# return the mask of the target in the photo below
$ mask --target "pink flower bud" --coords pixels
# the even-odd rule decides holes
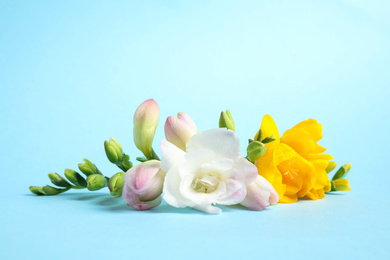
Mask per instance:
[[[133,124],[134,122],[134,127],[133,132],[134,142],[136,146],[147,158],[153,158],[152,146],[153,140],[159,119],[159,108],[157,103],[152,98],[143,102],[137,109],[134,115]]]
[[[197,133],[197,129],[194,122],[186,113],[182,112],[183,113],[178,113],[178,117],[171,116],[167,118],[165,125],[165,135],[167,140],[186,152],[186,143],[191,137]]]
[[[244,200],[240,204],[249,209],[254,210],[261,210],[270,205],[276,204],[279,200],[279,196],[271,184],[262,176],[258,175],[255,181],[251,182],[247,187],[247,194]]]
[[[127,205],[134,208],[138,210],[145,210],[150,209],[157,206],[161,203],[161,196],[160,196],[162,192],[165,174],[160,168],[160,161],[154,160],[149,160],[138,165],[132,168],[127,171],[124,177],[124,181],[125,181],[123,189],[122,198],[126,201]]]

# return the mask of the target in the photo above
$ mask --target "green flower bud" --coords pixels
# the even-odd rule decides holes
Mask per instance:
[[[328,164],[327,168],[324,170],[328,173],[329,173],[336,168],[337,164],[336,162],[332,161],[331,160]]]
[[[117,198],[122,196],[122,192],[124,183],[124,177],[125,173],[123,172],[119,172],[117,173],[111,177],[108,183],[108,187],[110,191],[111,195]]]
[[[117,163],[122,161],[123,151],[123,149],[121,145],[115,138],[112,137],[111,136],[109,141],[105,141],[104,144],[106,155],[110,162],[113,163]]]
[[[47,185],[46,186],[40,187],[38,188],[39,192],[43,194],[44,195],[55,195],[59,194],[68,190],[68,188],[66,189],[61,189],[57,188]]]
[[[120,167],[122,170],[126,171],[130,169],[130,167],[131,169],[133,165],[131,161],[130,162],[130,158],[129,155],[123,154],[123,156],[122,165],[120,165],[124,167]]]
[[[72,187],[75,188],[79,188],[83,187],[85,188],[87,187],[87,183],[86,181],[80,174],[73,170],[69,169],[65,169],[65,170],[64,174],[67,179],[77,187]]]
[[[219,128],[226,128],[230,130],[235,131],[235,125],[231,114],[229,110],[225,111],[227,112],[221,112],[221,114],[219,122]]]
[[[337,179],[331,182],[331,186],[332,186],[331,190],[334,191],[347,191],[351,190],[351,188],[349,184],[349,180],[340,178],[341,179]]]
[[[30,186],[29,189],[33,194],[40,195],[45,195],[40,191],[40,187],[36,186]]]
[[[56,173],[49,173],[48,176],[52,183],[57,186],[67,188],[73,187],[72,186],[68,181],[58,174]]]
[[[247,158],[252,162],[256,161],[258,159],[266,153],[267,149],[266,145],[258,141],[254,141],[250,143],[247,148]]]
[[[350,170],[352,165],[351,164],[347,164],[343,166],[339,168],[339,169],[335,174],[332,179],[332,181],[345,177]]]
[[[100,171],[97,169],[96,165],[95,165],[88,160],[86,159],[84,159],[82,160],[86,163],[82,163],[78,164],[78,166],[81,172],[85,174],[87,176],[89,176],[93,174],[98,174],[102,175]]]
[[[87,189],[91,191],[94,191],[99,190],[107,186],[107,179],[103,176],[99,174],[92,174],[87,177]]]

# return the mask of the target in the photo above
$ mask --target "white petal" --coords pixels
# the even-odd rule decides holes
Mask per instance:
[[[195,191],[191,186],[191,185],[193,181],[193,176],[188,175],[185,179],[183,179],[180,185],[180,193],[186,201],[190,201],[194,204],[197,205],[210,205],[216,201],[218,194],[216,191],[211,193],[206,193]]]
[[[212,214],[217,214],[222,212],[223,211],[219,208],[211,205],[199,205],[192,207],[197,210]]]
[[[223,195],[218,198],[216,202],[219,204],[224,205],[232,205],[237,204],[244,200],[244,199],[246,195],[246,189],[242,182],[230,179],[225,182],[226,190],[226,191]]]
[[[246,159],[242,157],[240,157],[236,162],[236,163],[234,167],[238,170],[240,175],[243,176],[243,177],[245,181],[245,186],[247,185],[256,179],[258,175],[258,171],[256,166],[252,163],[250,162]]]
[[[210,150],[214,152],[221,158],[228,158],[235,159],[241,156],[240,146],[238,136],[233,131],[222,128],[218,128],[205,131],[197,134],[191,137],[188,141],[186,145],[186,151],[191,152],[202,149]]]
[[[199,150],[191,152],[185,154],[185,163],[183,163],[181,167],[182,167],[189,173],[195,174],[200,170],[201,166],[213,160],[217,157],[215,153],[213,151],[207,150]]]
[[[214,172],[222,173],[230,170],[233,168],[234,162],[233,160],[227,158],[223,158],[223,159],[202,164],[201,166],[201,170],[207,173]]]
[[[183,161],[184,159],[185,152],[177,147],[173,144],[165,140],[162,140],[160,146],[162,156],[161,163],[161,168],[164,172],[168,172],[170,168],[171,168],[175,165]]]
[[[163,198],[166,202],[172,206],[180,208],[184,207],[189,206],[191,207],[195,205],[193,202],[189,201],[182,196],[180,192],[180,190],[181,180],[179,167],[175,166],[170,169],[166,174],[163,190]]]

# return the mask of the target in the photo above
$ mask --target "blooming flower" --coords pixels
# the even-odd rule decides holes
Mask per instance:
[[[163,140],[161,143],[161,151],[162,155],[161,168],[166,174],[163,191],[165,201],[169,204],[175,207],[192,207],[198,210],[210,213],[218,213],[222,211],[219,207],[212,206],[216,204],[227,205],[237,204],[243,201],[247,193],[246,186],[255,180],[258,175],[256,167],[251,163],[241,156],[239,140],[235,132],[222,128],[205,131],[197,134],[190,138],[186,144],[186,152],[178,148],[170,142]]]
[[[195,124],[193,121],[186,113],[182,112],[183,113],[178,113],[178,117],[170,116],[168,117],[165,124],[165,135],[167,140],[172,143],[176,146],[185,151],[187,142],[191,137],[197,133],[197,129]]]
[[[265,155],[256,161],[256,165],[260,174],[272,184],[280,197],[280,202],[290,203],[298,200],[298,197],[306,197],[310,199],[324,198],[326,192],[330,190],[330,182],[325,170],[332,158],[330,155],[320,154],[326,149],[316,144],[322,137],[322,126],[312,119],[307,120],[286,131],[281,139],[276,125],[271,116],[267,115],[263,117],[261,128],[264,136],[272,136],[276,140],[267,144],[267,151]]]
[[[325,196],[325,192],[331,191],[331,184],[327,174],[326,168],[328,167],[329,163],[334,158],[328,154],[322,154],[327,149],[317,144],[317,143],[322,137],[322,125],[317,122],[319,121],[312,119],[308,119],[298,124],[284,133],[281,139],[281,142],[288,145],[296,151],[300,155],[312,164],[315,169],[315,175],[313,181],[313,187],[305,196],[311,199],[324,198]]]
[[[123,188],[122,197],[126,202],[128,206],[132,207],[138,210],[145,210],[150,209],[157,206],[161,203],[161,196],[163,185],[165,173],[160,170],[160,161],[154,160],[149,160],[138,165],[132,168],[127,171],[124,177],[124,184]]]
[[[134,115],[133,121],[134,125],[133,132],[134,142],[137,148],[149,159],[153,159],[153,151],[152,146],[153,140],[159,119],[159,108],[157,103],[152,98],[143,102],[137,109]]]

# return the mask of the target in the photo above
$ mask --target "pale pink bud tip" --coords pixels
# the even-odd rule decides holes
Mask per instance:
[[[185,151],[187,142],[191,137],[197,133],[197,130],[195,124],[191,118],[187,114],[183,112],[178,114],[178,117],[169,116],[167,119],[164,127],[166,139],[181,149]]]
[[[267,207],[271,204],[272,205],[276,204],[279,200],[279,196],[273,187],[266,179],[259,175],[256,180],[250,183],[247,187],[247,194],[245,198],[241,203],[241,204],[249,209],[254,210],[261,210]]]

